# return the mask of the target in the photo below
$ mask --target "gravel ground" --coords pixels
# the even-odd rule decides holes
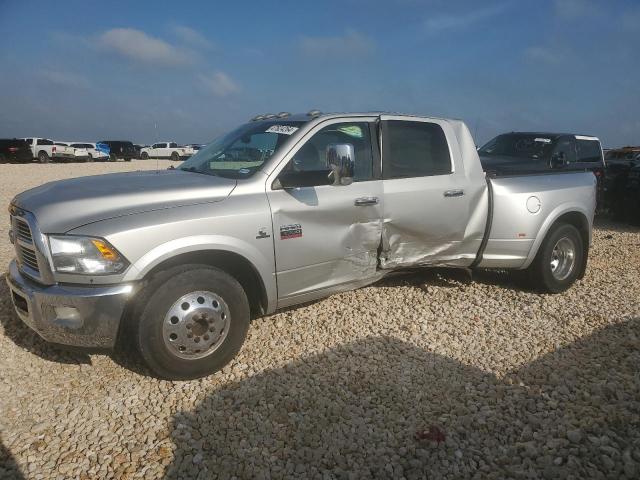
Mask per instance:
[[[5,284],[0,285],[0,477],[51,478],[549,478],[640,478],[640,229],[600,221],[596,229],[587,277],[563,295],[540,295],[516,287],[507,275],[487,272],[470,281],[457,272],[430,271],[384,280],[376,285],[255,320],[239,357],[220,374],[193,382],[166,382],[150,377],[143,366],[121,353],[110,356],[60,351],[37,338],[14,315]],[[6,205],[15,193],[55,178],[156,166],[154,161],[128,164],[0,166],[1,205]],[[7,215],[0,227],[0,265],[5,266],[13,254],[7,238]]]

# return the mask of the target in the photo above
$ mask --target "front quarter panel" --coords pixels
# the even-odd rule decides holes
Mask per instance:
[[[180,254],[208,250],[221,250],[236,253],[250,261],[262,279],[267,294],[268,310],[275,308],[277,295],[274,271],[275,264],[272,237],[272,227],[269,207],[263,187],[261,192],[256,188],[237,188],[230,197],[221,202],[181,207],[132,215],[98,222],[73,230],[71,234],[98,236],[106,239],[128,259],[131,265],[119,281],[128,282],[140,280],[155,267],[167,260]]]

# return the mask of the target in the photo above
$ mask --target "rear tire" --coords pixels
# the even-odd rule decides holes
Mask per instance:
[[[133,336],[137,350],[150,369],[162,378],[178,380],[192,379],[209,375],[221,369],[237,354],[243,343],[249,326],[250,310],[247,295],[237,280],[222,270],[205,265],[185,265],[162,272],[153,278],[137,298],[132,317]]]
[[[148,160],[149,158],[149,156],[147,152],[142,152],[141,155],[141,160]]]
[[[173,152],[171,155],[171,160],[174,161],[179,161],[180,159],[180,157],[178,153],[177,152]]]
[[[579,232],[573,225],[561,223],[556,225],[549,231],[540,248],[532,264],[527,270],[532,285],[535,289],[548,293],[560,293],[566,290],[573,284],[580,274],[584,258],[584,245]]]
[[[38,159],[39,163],[48,163],[50,162],[50,158],[46,152],[42,151],[38,153]]]
[[[88,154],[88,158],[86,160],[87,163],[93,162],[94,160],[92,154]]]
[[[7,163],[7,159],[5,155],[4,154],[0,154],[0,163]]]

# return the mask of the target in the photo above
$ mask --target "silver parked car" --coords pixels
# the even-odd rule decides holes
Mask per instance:
[[[17,195],[10,205],[12,236],[17,253],[7,277],[18,316],[45,339],[59,344],[114,348],[117,338],[130,339],[151,369],[165,378],[194,378],[215,372],[232,359],[243,343],[251,317],[372,283],[398,269],[426,266],[472,268],[495,267],[528,271],[540,290],[553,293],[565,290],[584,274],[591,237],[596,181],[593,173],[582,171],[489,177],[483,170],[470,133],[463,121],[389,114],[314,114],[261,116],[213,142],[178,167],[163,171],[121,173],[56,181]]]

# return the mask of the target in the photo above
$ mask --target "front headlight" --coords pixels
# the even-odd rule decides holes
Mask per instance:
[[[54,270],[59,273],[100,275],[101,274],[116,274],[125,270],[128,265],[127,260],[112,246],[105,240],[91,237],[71,236],[49,236],[49,242]]]

